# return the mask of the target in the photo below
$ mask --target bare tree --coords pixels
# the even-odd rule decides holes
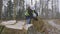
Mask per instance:
[[[1,17],[2,9],[2,0],[0,0],[0,19],[1,21]]]
[[[14,10],[13,14],[14,12],[13,19],[16,20],[16,21],[15,25],[17,22],[16,17],[16,6],[17,2],[18,1],[14,0]]]

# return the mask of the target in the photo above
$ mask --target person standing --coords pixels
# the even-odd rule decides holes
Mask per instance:
[[[27,24],[31,24],[31,20],[32,18],[36,20],[39,20],[35,17],[38,16],[38,13],[34,10],[31,9],[30,6],[27,8],[27,12],[26,10],[25,15]]]

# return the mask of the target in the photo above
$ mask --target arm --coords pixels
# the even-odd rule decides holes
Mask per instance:
[[[34,9],[34,13],[38,16],[38,14]]]

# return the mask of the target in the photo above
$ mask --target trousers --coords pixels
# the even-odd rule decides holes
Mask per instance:
[[[26,16],[26,24],[31,24],[31,18],[28,16]]]

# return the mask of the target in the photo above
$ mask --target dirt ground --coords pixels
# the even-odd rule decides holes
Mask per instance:
[[[48,34],[60,34],[60,27],[58,26],[59,24],[60,26],[60,19],[38,19],[38,21],[32,20],[32,22],[31,22],[33,25],[33,27],[29,28],[29,30],[28,31],[22,30],[10,29],[5,27],[3,31],[2,30],[2,34],[43,34],[41,33]],[[57,24],[57,25],[56,25],[56,24]]]

